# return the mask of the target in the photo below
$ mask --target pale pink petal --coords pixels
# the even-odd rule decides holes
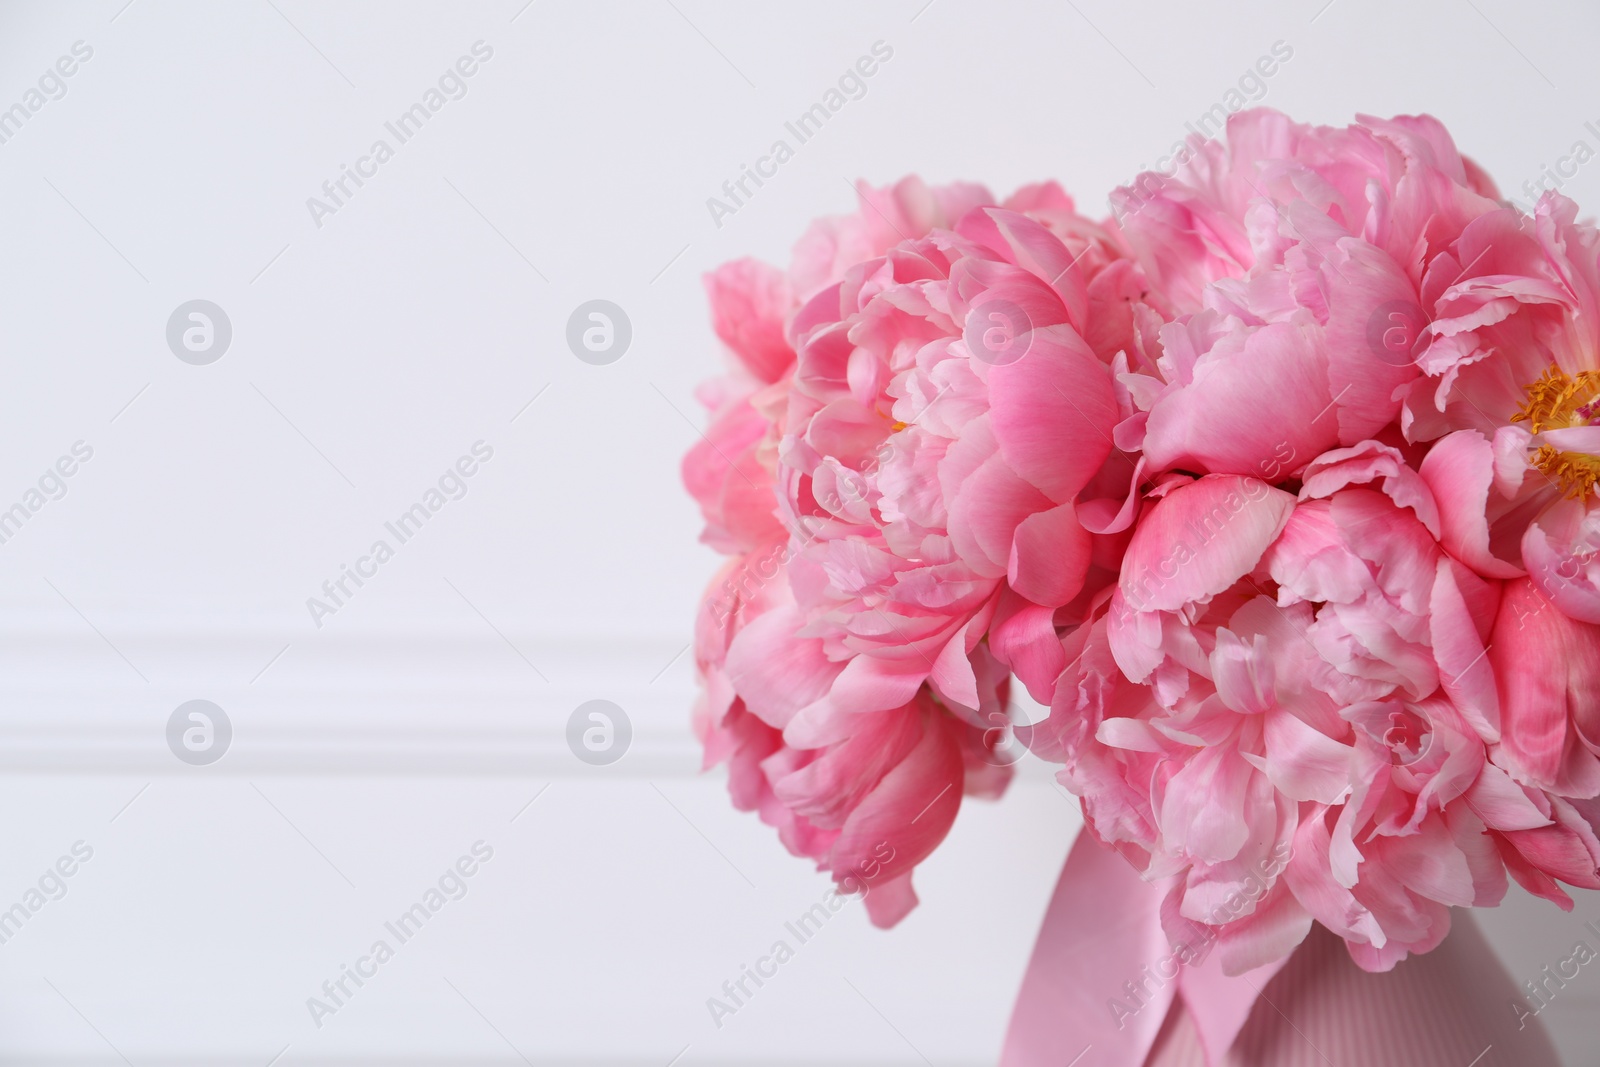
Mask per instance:
[[[849,660],[833,681],[831,697],[836,708],[845,713],[860,713],[882,711],[908,704],[929,674],[932,666],[923,657],[913,653],[897,659],[890,659],[869,655],[858,655]]]
[[[1138,611],[1171,611],[1223,591],[1254,568],[1268,546],[1279,536],[1294,509],[1294,496],[1250,478],[1215,475],[1181,487],[1166,496],[1141,520],[1129,545],[1120,582],[1123,597]]]
[[[1333,804],[1340,802],[1349,792],[1353,765],[1351,748],[1308,725],[1290,711],[1280,709],[1268,713],[1265,720],[1266,773],[1276,788],[1294,800]]]
[[[1401,507],[1409,507],[1428,530],[1437,537],[1440,531],[1439,509],[1427,485],[1408,464],[1396,448],[1368,440],[1345,449],[1336,449],[1319,456],[1307,466],[1302,476],[1301,500],[1324,498],[1349,485],[1380,481],[1382,489]]]
[[[1465,796],[1473,811],[1491,828],[1502,830],[1528,829],[1551,824],[1552,820],[1535,805],[1523,787],[1517,785],[1505,771],[1491,763],[1485,763],[1477,780]]]
[[[797,607],[785,606],[766,613],[745,626],[732,642],[727,655],[726,673],[752,712],[777,729],[783,729],[799,710],[826,695],[842,667],[827,659],[820,640],[796,637],[805,619]]]
[[[785,320],[798,304],[783,272],[756,260],[747,258],[726,263],[703,277],[712,312],[714,330],[750,373],[763,382],[775,382],[792,366],[795,357],[785,335]]]
[[[1196,366],[1192,383],[1166,393],[1150,411],[1144,444],[1145,457],[1157,468],[1267,477],[1286,456],[1310,458],[1338,444],[1338,422],[1327,377],[1326,360],[1318,334],[1310,325],[1279,323],[1224,336]]]

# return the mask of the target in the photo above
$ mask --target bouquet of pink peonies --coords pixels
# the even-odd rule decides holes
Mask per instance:
[[[997,202],[980,186],[861,188],[858,213],[813,224],[786,271],[738,260],[707,276],[716,332],[735,358],[732,372],[701,390],[713,423],[683,465],[712,546],[732,557],[710,585],[695,633],[704,694],[695,714],[708,765],[726,762],[735,805],[758,812],[790,850],[866,887],[872,921],[892,925],[916,904],[910,873],[947,834],[963,795],[996,796],[1007,784],[1008,685],[1019,682],[1050,714],[1016,733],[1081,801],[1087,830],[1162,892],[1157,917],[1171,945],[1203,940],[1226,976],[1282,962],[1319,924],[1341,938],[1358,967],[1378,973],[1441,944],[1455,908],[1498,904],[1510,880],[1569,909],[1562,885],[1600,888],[1600,233],[1553,191],[1529,215],[1506,203],[1433,118],[1362,119],[1350,128],[1307,127],[1265,109],[1232,116],[1225,143],[1193,138],[1175,175],[1146,174],[1112,195],[1113,219],[1088,220],[1053,182]]]

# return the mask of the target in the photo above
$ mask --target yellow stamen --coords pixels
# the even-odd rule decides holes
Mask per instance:
[[[1526,401],[1511,418],[1511,422],[1526,422],[1534,435],[1547,430],[1596,425],[1600,406],[1600,371],[1581,371],[1574,377],[1553,366],[1526,387]],[[1550,445],[1541,445],[1535,451],[1529,462],[1562,488],[1567,496],[1580,499],[1587,498],[1600,480],[1600,457],[1582,453],[1562,451]]]
[[[1582,371],[1574,379],[1553,366],[1538,379],[1526,387],[1527,400],[1511,418],[1512,422],[1529,421],[1531,432],[1538,433],[1546,429],[1589,425],[1592,403],[1600,392],[1600,371]]]
[[[1538,448],[1531,460],[1533,465],[1563,488],[1567,497],[1577,499],[1586,499],[1593,492],[1596,482],[1600,480],[1600,458],[1580,453],[1562,452],[1549,445]]]

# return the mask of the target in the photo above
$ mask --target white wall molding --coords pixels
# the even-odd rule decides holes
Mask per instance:
[[[695,692],[691,653],[683,639],[558,637],[439,627],[342,634],[331,629],[292,639],[264,627],[200,628],[116,620],[95,630],[0,630],[0,771],[48,773],[177,774],[344,773],[554,775],[607,773],[631,776],[694,774],[699,768],[699,747],[690,725]],[[634,734],[627,756],[611,767],[595,769],[576,761],[567,747],[564,728],[573,709],[592,698],[613,701],[628,714]],[[165,723],[175,707],[191,699],[211,700],[227,712],[235,735],[223,759],[202,769],[183,764],[166,748]]]
[[[349,774],[676,777],[699,774],[702,749],[690,726],[697,689],[686,637],[499,634],[490,629],[395,627],[385,632],[320,633],[287,643],[282,633],[259,627],[187,627],[118,620],[101,628],[115,648],[86,626],[77,631],[0,629],[0,772],[165,775]],[[177,706],[192,699],[212,700],[228,714],[235,734],[226,756],[200,769],[180,762],[165,745],[166,720]],[[576,706],[593,699],[611,700],[627,713],[634,733],[629,750],[619,762],[599,769],[579,762],[566,745],[566,722]],[[1021,773],[1050,773],[1039,761],[1024,759]]]

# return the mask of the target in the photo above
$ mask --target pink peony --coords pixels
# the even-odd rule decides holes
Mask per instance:
[[[1553,193],[1528,217],[1507,206],[1433,118],[1362,119],[1346,129],[1301,126],[1270,110],[1234,115],[1225,144],[1196,140],[1174,178],[1145,175],[1113,196],[1117,222],[1091,222],[1056,185],[1031,186],[999,205],[980,186],[861,188],[861,211],[812,226],[787,272],[741,260],[707,278],[716,332],[736,358],[733,374],[701,390],[714,420],[683,470],[713,546],[733,557],[708,591],[695,642],[705,693],[695,718],[709,764],[726,761],[735,805],[759,811],[791,850],[866,888],[873,921],[889,925],[914,905],[910,873],[947,833],[963,794],[997,795],[1008,774],[994,750],[1013,675],[1052,710],[1020,735],[1081,799],[1090,832],[1168,890],[1159,920],[1176,943],[1202,927],[1231,975],[1283,959],[1318,922],[1342,937],[1359,966],[1381,971],[1445,938],[1452,907],[1497,904],[1510,881],[1569,908],[1563,884],[1600,889],[1600,236]]]
[[[791,324],[799,360],[787,407],[779,476],[795,550],[789,576],[805,618],[803,636],[821,641],[821,663],[837,675],[825,695],[799,713],[790,733],[823,737],[839,717],[895,705],[928,682],[945,704],[983,725],[998,715],[984,665],[991,652],[1017,671],[1030,688],[1047,693],[1061,665],[1053,615],[1080,595],[1095,557],[1094,537],[1079,514],[1080,497],[1113,455],[1112,429],[1120,414],[1108,362],[1124,345],[1131,322],[1127,293],[1140,282],[1107,234],[1075,215],[1058,189],[1024,191],[1030,214],[992,207],[971,212],[953,231],[936,230],[855,267],[804,305]],[[1118,454],[1117,490],[1125,495],[1131,464]]]
[[[1406,396],[1404,424],[1408,438],[1435,442],[1422,469],[1446,510],[1446,536],[1454,551],[1484,574],[1505,577],[1527,573],[1547,599],[1576,620],[1600,624],[1600,517],[1595,490],[1600,478],[1600,231],[1575,221],[1576,205],[1554,192],[1542,199],[1532,217],[1508,208],[1478,218],[1430,264],[1419,315],[1426,320],[1409,353],[1425,375],[1412,384]]]
[[[834,282],[856,256],[879,256],[908,230],[918,235],[991,198],[975,185],[932,190],[912,178],[883,191],[862,185],[859,214],[818,222],[797,247],[789,274],[748,259],[728,264],[707,277],[715,330],[734,358],[733,372],[704,386],[699,396],[714,415],[704,438],[684,459],[684,482],[703,510],[706,543],[733,556],[708,589],[696,631],[696,660],[704,691],[694,717],[709,766],[726,761],[735,806],[759,812],[793,853],[815,859],[843,885],[866,886],[869,916],[880,925],[894,924],[915,904],[909,873],[947,833],[963,795],[997,796],[1008,780],[1008,770],[992,753],[998,732],[952,717],[919,681],[891,701],[873,703],[871,715],[838,718],[822,731],[790,728],[800,705],[825,699],[850,664],[819,655],[819,642],[802,635],[805,621],[791,591],[791,547],[777,492],[778,445],[797,360],[788,340],[788,323],[798,310],[794,294]],[[993,713],[1005,702],[1005,671],[989,658],[980,664],[986,707]]]
[[[934,189],[910,176],[891,187],[877,190],[863,182],[858,185],[859,209],[855,214],[817,220],[797,245],[788,273],[750,258],[729,262],[704,277],[715,332],[733,359],[729,374],[703,384],[697,395],[713,417],[704,439],[690,450],[683,463],[683,482],[701,507],[706,524],[702,539],[720,552],[737,555],[769,542],[781,529],[773,508],[772,473],[775,464],[776,422],[796,360],[786,332],[788,320],[799,307],[799,297],[840,279],[855,262],[882,254],[909,233],[921,236],[933,227],[949,225],[969,208],[994,202],[985,189],[967,184]]]
[[[1061,779],[1082,798],[1091,830],[1132,859],[1148,878],[1176,877],[1168,920],[1177,939],[1183,921],[1213,928],[1225,971],[1238,974],[1281,957],[1302,940],[1314,919],[1345,939],[1357,964],[1384,971],[1410,952],[1430,950],[1448,933],[1451,907],[1496,904],[1505,891],[1507,869],[1531,889],[1559,896],[1553,880],[1599,889],[1600,841],[1577,807],[1498,766],[1507,675],[1485,649],[1506,639],[1500,583],[1477,575],[1440,545],[1440,504],[1396,449],[1368,441],[1309,463],[1298,497],[1245,476],[1168,480],[1133,535],[1118,584],[1087,629],[1066,640],[1075,663],[1060,679],[1050,718],[1032,733],[1034,751],[1067,764]],[[1594,646],[1568,661],[1585,686]]]
[[[813,859],[844,887],[862,891],[870,919],[881,927],[896,924],[916,903],[910,872],[944,838],[955,818],[963,793],[995,797],[1006,785],[1006,770],[987,758],[991,738],[942,711],[924,690],[900,706],[854,720],[850,731],[829,744],[803,748],[786,745],[782,727],[751,712],[726,664],[733,637],[745,629],[787,625],[793,609],[780,573],[781,542],[768,548],[729,562],[713,582],[696,627],[695,651],[703,689],[695,714],[695,729],[704,746],[706,766],[728,763],[730,793],[737,809],[757,811],[792,853]]]
[[[1426,261],[1459,236],[1472,219],[1497,209],[1492,185],[1458,153],[1441,125],[1429,117],[1367,118],[1344,129],[1300,125],[1269,109],[1234,114],[1226,143],[1193,140],[1191,160],[1171,179],[1147,174],[1113,195],[1127,241],[1155,286],[1144,330],[1144,359],[1129,382],[1142,410],[1118,438],[1142,446],[1149,468],[1252,475],[1272,481],[1329,449],[1380,436],[1400,412],[1399,391],[1420,373],[1393,337],[1393,314],[1411,331]]]

